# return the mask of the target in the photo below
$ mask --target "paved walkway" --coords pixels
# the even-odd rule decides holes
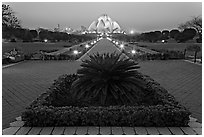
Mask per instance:
[[[22,111],[24,111],[25,107],[28,106],[31,101],[35,99],[49,87],[55,78],[56,80],[59,75],[67,73],[75,73],[80,66],[80,61],[71,62],[67,61],[31,61],[27,62],[24,62],[11,67],[5,68],[2,71],[2,124],[3,128],[8,127],[10,122],[14,120],[15,117],[20,116]],[[202,112],[201,114],[202,105],[201,74],[202,74],[201,67],[197,65],[182,61],[150,61],[146,62],[140,62],[141,69],[139,70],[145,74],[149,75],[156,80],[179,100],[183,104],[188,107],[196,118],[201,122]],[[114,50],[113,46],[108,46],[112,44],[106,40],[102,41],[99,41],[96,45],[101,51],[105,51],[109,52]],[[93,50],[98,51],[97,48],[93,48]],[[90,53],[94,52],[91,49]],[[102,46],[104,43],[106,46]]]
[[[139,64],[141,67],[139,71],[150,76],[162,85],[163,87],[167,89],[170,94],[174,95],[179,102],[188,108],[193,114],[193,116],[197,118],[199,122],[202,122],[202,66],[184,61],[180,60],[176,60],[162,61],[156,60],[158,61],[152,61],[140,62]]]
[[[87,127],[89,126],[69,127],[23,127],[24,123],[25,122],[21,121],[21,117],[16,118],[17,121],[10,123],[10,127],[3,130],[3,135],[202,135],[202,126],[200,123],[196,122],[195,118],[190,117],[189,127],[101,127],[95,126]]]

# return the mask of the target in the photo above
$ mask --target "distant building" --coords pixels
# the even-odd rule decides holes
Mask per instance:
[[[118,23],[117,22],[112,20],[107,14],[104,14],[98,18],[97,21],[93,21],[89,27],[88,29],[89,33],[121,33],[122,31]]]

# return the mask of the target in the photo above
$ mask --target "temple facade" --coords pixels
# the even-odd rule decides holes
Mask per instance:
[[[121,31],[121,29],[118,23],[117,22],[112,20],[107,14],[102,14],[104,15],[100,16],[97,20],[92,22],[88,29],[89,32],[92,33],[120,33]]]

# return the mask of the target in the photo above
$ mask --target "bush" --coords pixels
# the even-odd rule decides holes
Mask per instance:
[[[142,106],[120,106],[98,107],[74,107],[70,106],[64,107],[40,106],[33,108],[27,109],[27,111],[23,113],[22,117],[25,122],[25,126],[160,126],[158,127],[165,126],[179,126],[183,127],[188,125],[189,118],[189,114],[184,107],[179,106],[175,106],[165,105],[163,106],[159,105],[154,106],[148,106],[150,107]]]
[[[190,112],[184,107],[177,102],[174,97],[170,94],[156,82],[148,76],[141,74],[137,75],[147,83],[147,90],[158,93],[154,97],[159,101],[153,105],[149,105],[145,104],[138,106],[107,106],[109,107],[94,106],[85,102],[81,102],[74,99],[70,93],[70,85],[79,77],[75,74],[72,75],[63,75],[58,78],[52,85],[46,93],[41,94],[41,96],[31,103],[31,104],[22,115],[23,120],[25,121],[25,125],[30,126],[187,126],[189,119]],[[152,96],[147,96],[147,101],[153,101]]]
[[[154,50],[161,53],[161,58],[162,60],[175,59],[184,59],[185,57],[183,52],[182,51],[172,50],[158,50],[152,49]]]
[[[2,60],[2,64],[5,65],[11,63],[11,59],[9,58],[3,58]]]
[[[147,90],[145,90],[146,86],[143,80],[139,79],[137,70],[139,67],[136,62],[130,59],[126,59],[121,56],[121,54],[111,53],[113,54],[99,54],[89,55],[90,60],[82,61],[81,68],[76,73],[80,76],[77,80],[73,82],[72,87],[72,92],[74,96],[78,99],[92,102],[92,104],[96,104],[101,106],[118,105],[137,105],[142,103],[147,93],[149,94]]]
[[[114,53],[112,54],[98,54],[90,56],[90,60],[86,60],[81,64],[82,68],[78,70],[77,74],[67,75],[63,75],[58,78],[47,91],[34,101],[31,104],[22,115],[22,118],[27,126],[188,126],[190,112],[176,101],[174,97],[170,94],[156,82],[148,76],[142,74],[136,71],[139,67],[135,61],[128,59],[121,58],[120,55]]]

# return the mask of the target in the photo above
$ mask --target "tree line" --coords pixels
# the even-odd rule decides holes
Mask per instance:
[[[68,34],[65,32],[53,31],[42,28],[36,29],[38,30],[33,30],[22,28],[21,25],[20,21],[15,15],[10,6],[6,4],[2,4],[2,38],[10,40],[14,42],[17,40],[21,40],[24,42],[43,41],[46,39],[47,40],[53,42],[65,41],[74,42],[79,43],[77,42],[82,42],[93,39],[96,36],[90,35],[80,35]]]
[[[154,31],[146,32],[139,34],[132,35],[116,34],[113,35],[113,38],[119,39],[125,41],[131,41],[135,42],[140,41],[155,42],[162,41],[164,42],[171,38],[175,40],[175,41],[179,43],[182,42],[186,42],[186,41],[194,39],[196,37],[197,37],[196,40],[199,44],[200,43],[202,42],[202,18],[198,16],[199,17],[194,17],[190,20],[184,23],[180,24],[179,23],[178,29],[173,29],[169,31],[170,30]]]
[[[61,41],[74,42],[79,43],[77,42],[82,42],[93,39],[94,37],[95,36],[87,35],[82,35],[68,34],[65,32],[55,32],[45,29],[40,28],[39,30],[33,30],[21,28],[15,28],[7,26],[3,26],[2,29],[2,38],[10,40],[14,42],[15,42],[17,38],[17,40],[22,40],[23,42],[27,42],[42,41],[47,40],[51,42],[57,42]]]
[[[182,31],[177,30],[179,29],[174,29],[170,31],[168,30],[159,31],[155,31],[147,32],[143,33],[137,37],[139,41],[147,41],[151,42],[166,41],[170,38],[171,38],[180,43],[181,42],[185,42],[189,40],[191,40],[195,37],[197,33],[195,29],[193,28],[186,28]]]

